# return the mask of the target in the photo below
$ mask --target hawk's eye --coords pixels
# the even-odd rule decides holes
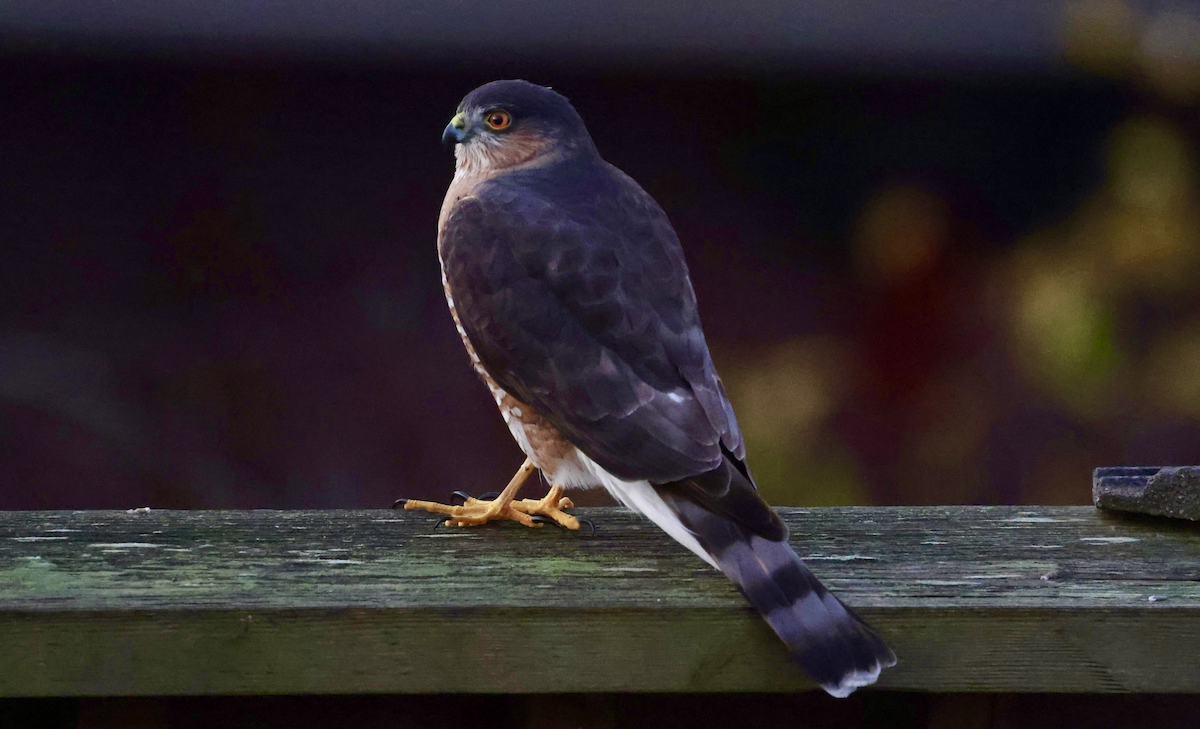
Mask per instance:
[[[501,110],[488,111],[484,116],[484,120],[487,127],[492,130],[503,130],[510,126],[512,122],[512,117],[508,112]]]

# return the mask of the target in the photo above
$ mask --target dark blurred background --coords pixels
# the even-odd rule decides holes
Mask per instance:
[[[900,503],[1087,503],[1095,465],[1200,463],[1200,116],[1200,9],[1194,4],[1105,0],[1004,2],[678,4],[377,3],[105,4],[65,1],[0,8],[0,508],[381,507],[400,496],[444,499],[454,488],[479,493],[501,487],[522,458],[460,346],[442,296],[434,242],[437,214],[454,162],[437,140],[462,95],[488,79],[520,77],[558,88],[578,107],[604,156],[638,180],[667,210],[684,243],[711,346],[748,439],[750,463],[773,504]]]

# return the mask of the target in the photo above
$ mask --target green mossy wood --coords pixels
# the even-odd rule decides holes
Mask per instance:
[[[731,584],[650,524],[625,510],[578,509],[599,526],[595,535],[503,525],[468,530],[432,529],[429,515],[388,511],[0,512],[0,696],[444,692],[792,691],[813,688]],[[901,660],[879,680],[882,687],[936,691],[1200,692],[1200,529],[1193,524],[1109,515],[1089,507],[782,508],[795,547],[819,576],[888,640]]]

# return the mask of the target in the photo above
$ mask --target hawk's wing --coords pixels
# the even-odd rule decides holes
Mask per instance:
[[[709,355],[679,242],[664,212],[634,181],[604,162],[591,165],[513,173],[480,185],[473,196],[458,202],[446,219],[438,250],[461,324],[487,372],[511,395],[535,408],[591,459],[618,478],[660,484],[775,540],[787,536],[782,524],[758,496],[744,465],[744,447],[735,417]]]

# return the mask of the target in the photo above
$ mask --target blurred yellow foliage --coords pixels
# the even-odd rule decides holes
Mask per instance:
[[[1088,417],[1100,417],[1107,409],[1110,384],[1118,354],[1113,339],[1113,310],[1104,296],[1103,283],[1090,260],[1075,250],[1059,251],[1031,242],[1015,262],[1013,335],[1016,361],[1028,378],[1043,389],[1057,396],[1076,413]]]
[[[1140,18],[1137,12],[1121,0],[1080,0],[1065,4],[1064,50],[1068,59],[1089,71],[1107,76],[1120,77],[1128,74],[1135,65],[1138,53],[1138,39],[1140,31]]]
[[[1067,60],[1090,72],[1114,78],[1132,78],[1150,88],[1163,99],[1182,105],[1189,105],[1200,101],[1200,17],[1195,8],[1177,7],[1163,10],[1148,16],[1122,0],[1077,0],[1066,3],[1064,10],[1063,47]]]
[[[1125,121],[1111,132],[1107,146],[1108,176],[1103,186],[1066,221],[1026,239],[1018,247],[1008,269],[1013,300],[1012,330],[1015,358],[1029,380],[1086,420],[1104,417],[1134,396],[1129,390],[1141,370],[1137,351],[1117,333],[1139,331],[1137,301],[1153,302],[1155,306],[1184,306],[1193,295],[1200,262],[1200,195],[1194,149],[1177,125],[1159,116],[1140,116]],[[1188,402],[1193,385],[1180,381],[1200,371],[1200,348],[1192,348],[1186,333],[1175,333],[1136,348],[1151,350],[1152,391],[1161,407],[1174,396]],[[1173,366],[1182,357],[1187,366]]]
[[[1109,178],[1102,200],[1103,210],[1088,211],[1108,232],[1096,231],[1110,250],[1111,279],[1116,286],[1131,285],[1143,294],[1159,297],[1176,295],[1194,286],[1194,276],[1200,255],[1200,210],[1194,150],[1176,125],[1159,117],[1138,117],[1126,121],[1113,131],[1108,144]]]
[[[853,458],[832,440],[821,436],[821,431],[841,403],[847,383],[847,367],[852,360],[844,346],[831,338],[794,338],[774,346],[738,353],[738,360],[721,363],[722,376],[736,410],[747,445],[751,469],[765,498],[771,503],[814,506],[871,503],[871,494],[857,471]]]
[[[1194,419],[1200,419],[1200,318],[1191,321],[1161,338],[1149,355],[1144,377],[1146,399],[1152,406],[1164,412]]]

